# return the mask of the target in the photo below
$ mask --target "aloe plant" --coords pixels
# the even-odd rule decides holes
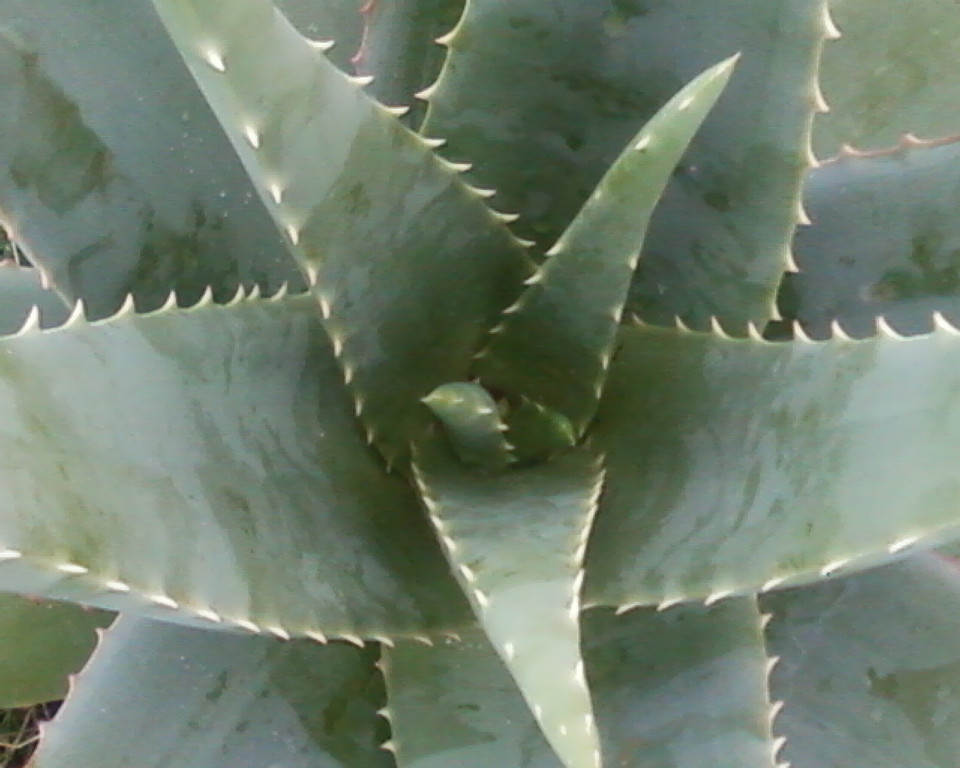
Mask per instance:
[[[642,768],[956,768],[960,745],[960,579],[949,547],[960,533],[960,344],[955,219],[960,143],[943,137],[955,50],[921,42],[906,9],[875,0],[837,2],[842,37],[823,0],[282,0],[0,0],[0,220],[16,256],[0,269],[0,708],[66,698],[43,732],[33,767]],[[931,35],[960,40],[956,12],[918,3]],[[918,134],[891,148],[889,132]],[[905,69],[924,87],[903,88]]]

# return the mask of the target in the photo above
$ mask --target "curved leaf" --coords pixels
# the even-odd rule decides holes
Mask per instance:
[[[512,674],[550,744],[568,768],[599,768],[599,748],[580,652],[579,618],[583,552],[596,508],[602,476],[601,467],[588,449],[574,449],[538,466],[493,474],[473,472],[460,465],[438,438],[422,442],[414,454],[416,477],[423,499],[453,569],[485,632]]]
[[[960,578],[956,568],[932,557],[921,557],[829,584],[788,591],[765,598],[764,608],[773,613],[768,635],[771,650],[782,658],[772,677],[774,695],[785,703],[775,725],[787,740],[781,756],[796,768],[820,768],[827,765],[869,766],[873,768],[953,768],[960,753]]]
[[[558,238],[629,140],[682,85],[716,62],[742,51],[737,73],[692,146],[652,219],[630,305],[650,319],[671,321],[678,314],[698,323],[715,314],[732,326],[769,318],[796,221],[801,180],[810,163],[807,148],[815,101],[816,62],[826,30],[822,0],[747,0],[719,5],[713,0],[676,0],[654,3],[613,0],[471,0],[455,34],[450,37],[448,60],[436,87],[426,92],[431,105],[422,132],[449,141],[445,153],[454,160],[475,163],[471,178],[498,191],[497,206],[521,215],[515,231],[547,248]]]
[[[856,570],[903,555],[912,546],[930,546],[960,533],[960,386],[960,333],[946,325],[927,337],[776,343],[646,327],[625,328],[594,431],[597,448],[607,454],[607,481],[587,560],[586,600],[607,605],[658,604],[752,592]]]
[[[593,415],[601,393],[612,347],[650,216],[683,152],[728,81],[735,62],[733,58],[708,69],[674,96],[639,133],[602,179],[594,193],[548,253],[549,259],[528,282],[528,286],[494,329],[487,345],[478,355],[477,372],[486,385],[535,401],[568,418],[579,438]]]
[[[41,600],[7,593],[0,594],[0,709],[9,709],[62,699],[68,691],[68,676],[79,671],[96,645],[96,629],[111,624],[114,614],[65,603]]]
[[[941,310],[951,318],[960,319],[960,222],[956,213],[960,205],[960,187],[955,183],[960,170],[960,141],[926,145],[906,143],[895,150],[874,155],[847,154],[813,171],[806,186],[806,203],[813,225],[799,230],[795,242],[796,262],[801,272],[785,276],[784,316],[799,319],[810,336],[829,337],[834,319],[851,336],[869,336],[876,333],[876,321],[883,316],[896,331],[907,334],[929,333],[933,311]]]
[[[529,268],[524,252],[477,194],[461,183],[455,170],[443,166],[424,143],[338,71],[265,0],[153,0],[159,12],[294,253],[304,266],[318,273],[316,292],[346,380],[354,393],[358,411],[376,443],[390,460],[407,453],[411,433],[426,415],[418,400],[443,383],[464,379],[482,334],[515,296]]]
[[[113,313],[131,292],[142,310],[156,308],[175,288],[186,305],[194,302],[209,285],[218,300],[228,300],[241,281],[273,292],[285,282],[300,283],[300,275],[218,125],[151,8],[141,1],[106,4],[101,0],[0,0],[0,173],[0,221],[33,264],[44,270],[57,290],[71,299],[83,298],[93,317]]]
[[[286,768],[390,768],[390,758],[378,749],[375,713],[382,691],[371,653],[339,643],[324,647],[308,641],[281,642],[265,638],[232,636],[125,616],[107,633],[86,669],[80,674],[56,719],[42,729],[43,739],[32,764],[37,768],[96,766],[100,768],[167,768],[259,768],[282,765]]]
[[[145,316],[126,314],[92,326],[77,318],[62,330],[26,333],[0,342],[0,587],[218,628],[297,636],[417,634],[450,627],[468,614],[408,485],[384,471],[377,455],[364,443],[311,296],[304,296],[166,311]]]

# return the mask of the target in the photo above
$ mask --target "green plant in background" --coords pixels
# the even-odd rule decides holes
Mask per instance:
[[[960,532],[960,333],[957,329],[960,145],[952,139],[890,141],[906,129],[929,138],[949,131],[960,13],[934,0],[903,9],[885,0],[836,2],[840,36],[823,0],[370,0],[111,0],[0,0],[0,217],[17,257],[0,270],[0,707],[67,699],[43,733],[34,768],[68,767],[728,768],[957,768],[960,740],[960,580],[948,548]]]

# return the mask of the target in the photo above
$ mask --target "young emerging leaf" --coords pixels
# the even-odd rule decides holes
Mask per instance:
[[[516,396],[523,396],[566,417],[579,438],[590,421],[603,388],[616,332],[651,214],[686,147],[727,84],[736,60],[730,59],[707,70],[673,97],[632,141],[604,177],[582,210],[548,252],[548,260],[528,282],[528,287],[505,313],[484,350],[478,355],[477,370],[483,382]]]

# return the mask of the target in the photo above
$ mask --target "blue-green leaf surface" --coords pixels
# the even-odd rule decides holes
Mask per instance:
[[[390,757],[380,750],[375,714],[383,689],[370,652],[343,644],[319,645],[306,641],[283,642],[266,638],[233,636],[124,616],[105,636],[86,669],[76,678],[69,697],[54,721],[44,727],[42,743],[32,765],[36,768],[251,768],[390,768]]]
[[[823,0],[743,0],[719,4],[714,0],[675,0],[655,3],[614,0],[471,0],[461,23],[449,41],[450,55],[437,85],[426,93],[431,103],[423,133],[449,141],[444,151],[453,160],[475,163],[470,179],[499,193],[492,202],[504,211],[521,214],[515,230],[545,250],[558,238],[632,136],[685,83],[712,64],[742,52],[736,75],[686,156],[653,219],[630,302],[651,319],[670,321],[677,313],[696,323],[716,314],[731,326],[768,318],[796,222],[801,179],[809,164],[807,148],[813,111],[817,107],[816,64],[826,30]]]
[[[904,133],[910,132],[922,138],[930,139],[960,132],[960,120],[955,105],[959,94],[956,73],[960,67],[960,17],[954,3],[935,0],[830,0],[831,13],[842,36],[824,49],[821,73],[823,92],[831,110],[816,120],[813,145],[819,158],[835,155],[844,143],[860,149],[878,150],[894,145]]]
[[[438,437],[422,441],[415,454],[416,478],[422,497],[452,567],[480,623],[513,676],[547,738],[567,768],[600,768],[599,746],[580,653],[579,620],[583,554],[598,499],[602,477],[600,464],[590,451],[580,446],[537,466],[492,474],[473,471],[462,466]]]
[[[933,556],[920,556],[898,564],[827,584],[775,594],[764,600],[764,609],[774,614],[768,632],[770,651],[782,658],[772,676],[773,695],[784,702],[774,727],[787,739],[780,757],[796,768],[822,768],[826,766],[859,766],[873,768],[955,768],[960,750],[960,575],[955,566]]]
[[[757,609],[752,599],[732,600],[711,608],[683,607],[664,613],[642,609],[620,617],[608,611],[589,611],[583,615],[585,662],[597,713],[606,766],[634,768],[775,768],[767,687],[767,662]],[[487,768],[494,765],[521,768],[560,768],[561,764],[547,745],[496,653],[479,631],[465,632],[461,643],[449,642],[432,649],[405,642],[384,652],[389,717],[393,730],[393,749],[402,768]]]
[[[69,298],[84,298],[92,317],[102,317],[117,309],[127,294],[133,292],[141,309],[156,308],[174,287],[189,305],[210,285],[218,300],[228,300],[240,281],[274,292],[283,282],[300,280],[299,272],[214,117],[150,6],[144,2],[112,2],[108,0],[0,0],[0,193],[0,222],[33,264],[45,270],[57,290]]]
[[[0,342],[0,589],[46,595],[216,628],[294,636],[416,634],[446,628],[468,613],[408,483],[388,474],[358,428],[312,296],[303,296],[165,311],[147,316],[125,315],[90,325],[77,318],[62,330],[26,333]]]
[[[782,307],[784,316],[799,320],[809,335],[821,338],[831,335],[831,323],[836,320],[847,334],[862,337],[876,334],[876,321],[882,317],[898,332],[908,334],[926,333],[932,328],[932,313],[941,311],[953,321],[960,320],[960,188],[960,141],[928,144],[905,143],[895,150],[872,155],[845,154],[813,171],[806,187],[806,206],[813,224],[798,231],[795,243],[795,256],[800,272],[786,276]]]
[[[304,267],[318,274],[315,290],[344,375],[354,395],[360,417],[378,446],[392,459],[407,452],[411,431],[427,414],[418,401],[440,384],[464,379],[482,334],[516,295],[530,268],[523,250],[477,194],[462,183],[456,170],[445,166],[419,138],[327,61],[319,48],[300,35],[268,0],[153,0],[156,7],[296,257]]]
[[[365,4],[365,0],[274,0],[277,7],[302,34],[311,39],[323,41],[331,41],[335,43],[327,53],[327,57],[342,70],[350,75],[355,73],[354,59],[358,55],[363,33],[363,19],[361,10]]]
[[[8,335],[18,332],[29,319],[31,323],[36,322],[42,327],[51,327],[62,324],[69,315],[67,303],[59,294],[45,287],[42,273],[38,269],[20,266],[12,261],[0,261],[0,335]],[[35,320],[29,317],[35,306],[37,311]]]
[[[820,579],[899,557],[914,546],[931,546],[960,532],[960,332],[945,326],[925,337],[776,343],[646,327],[625,328],[593,435],[598,448],[606,454],[607,479],[587,561],[586,600],[603,604],[662,604],[676,600],[709,599]]]
[[[416,94],[434,82],[445,59],[446,49],[438,43],[454,28],[464,9],[464,0],[376,0],[365,4],[364,22],[365,28],[362,47],[358,53],[356,65],[358,73],[375,77],[369,89],[381,102],[393,106],[411,106],[411,113],[406,119],[409,124],[416,125],[422,118],[424,103],[415,98]]]

